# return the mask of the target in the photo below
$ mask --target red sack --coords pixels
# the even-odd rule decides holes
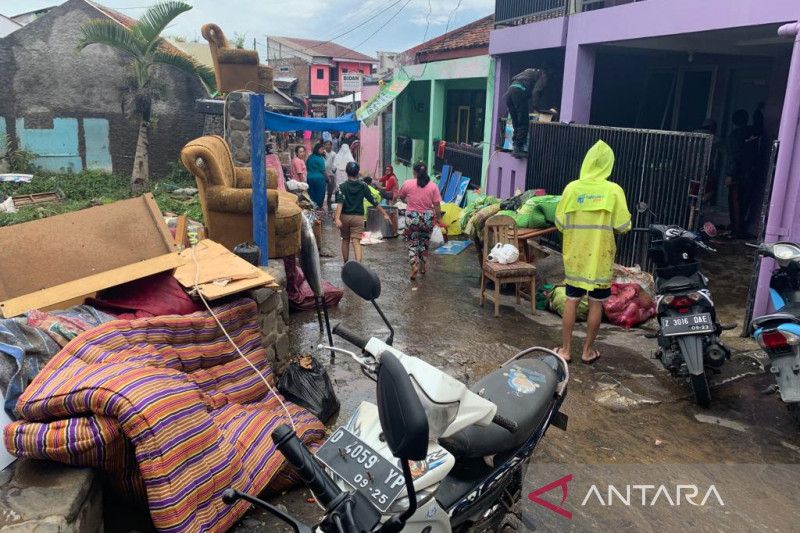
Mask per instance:
[[[647,321],[656,314],[656,305],[648,293],[637,283],[614,283],[611,288],[612,296],[603,302],[605,316],[609,322],[627,329],[634,327]]]
[[[315,296],[310,286],[305,278],[302,270],[298,265],[285,262],[287,278],[287,291],[291,310],[307,311],[316,309],[315,302]],[[322,287],[324,294],[324,299],[328,307],[336,307],[343,296],[343,290],[323,280]]]

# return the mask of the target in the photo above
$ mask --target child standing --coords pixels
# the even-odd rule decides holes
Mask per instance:
[[[342,239],[342,255],[344,263],[349,260],[349,250],[351,242],[354,250],[355,260],[360,263],[362,259],[362,252],[360,242],[361,233],[364,229],[364,201],[366,200],[376,207],[386,220],[390,220],[388,215],[379,205],[379,201],[374,198],[369,189],[368,185],[359,179],[360,166],[354,162],[349,162],[345,168],[347,180],[339,185],[336,194],[336,200],[337,206],[335,216],[335,223],[340,232]]]

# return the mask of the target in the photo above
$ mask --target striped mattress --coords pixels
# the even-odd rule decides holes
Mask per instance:
[[[224,505],[220,495],[229,486],[255,495],[266,489],[283,490],[292,480],[270,438],[271,430],[288,421],[276,398],[244,360],[238,356],[209,313],[201,312],[190,315],[157,317],[105,323],[74,338],[45,366],[20,397],[16,408],[22,419],[5,427],[5,445],[13,455],[99,468],[107,474],[114,485],[130,497],[146,499],[154,525],[161,532],[211,532],[228,530],[246,511],[249,504]],[[214,309],[243,354],[274,384],[274,376],[262,344],[256,303],[249,299],[241,299]],[[287,402],[301,439],[312,447],[322,439],[325,427],[308,411]]]

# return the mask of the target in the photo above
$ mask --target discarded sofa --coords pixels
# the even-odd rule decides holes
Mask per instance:
[[[240,49],[230,46],[226,36],[217,24],[207,24],[202,27],[202,36],[208,41],[215,71],[217,89],[222,93],[244,90],[262,93],[270,93],[274,91],[273,84],[274,76],[272,67],[259,64],[259,54],[254,50]]]
[[[195,176],[205,223],[209,230],[208,237],[232,250],[236,245],[253,240],[252,208],[252,184],[251,169],[234,166],[230,148],[221,136],[204,136],[189,142],[182,150],[181,159],[184,166]],[[271,169],[268,173],[268,254],[271,259],[296,255],[300,250],[302,219],[301,209],[296,195],[278,190],[277,174]]]

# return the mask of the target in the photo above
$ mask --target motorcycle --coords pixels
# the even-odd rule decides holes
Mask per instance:
[[[775,312],[755,319],[751,322],[751,331],[754,338],[768,355],[770,363],[770,372],[774,375],[781,398],[786,404],[793,419],[800,426],[800,245],[789,242],[779,242],[774,244],[748,245],[757,249],[758,254],[775,260],[778,267],[772,274],[770,284],[770,299]]]
[[[637,228],[636,231],[647,232],[649,236],[648,256],[655,265],[655,280],[658,329],[654,336],[658,340],[658,349],[655,355],[674,376],[688,376],[696,403],[702,407],[710,406],[711,397],[706,371],[717,372],[726,359],[730,359],[730,351],[720,341],[721,332],[736,326],[722,326],[717,320],[715,307],[708,285],[708,280],[701,271],[696,256],[699,250],[716,251],[704,242],[704,238],[713,236],[715,230],[709,222],[700,235],[675,225],[650,224],[648,228]],[[640,213],[650,210],[643,202],[639,208]]]
[[[428,363],[392,347],[391,339],[365,338],[341,325],[334,327],[334,334],[359,348],[361,355],[336,347],[324,347],[350,356],[377,385],[377,404],[363,401],[345,424],[335,430],[313,457],[287,425],[273,431],[273,441],[325,509],[325,516],[312,530],[326,532],[409,532],[434,533],[495,531],[525,527],[535,529],[532,520],[521,511],[522,484],[533,450],[551,425],[566,430],[567,416],[559,411],[566,395],[569,378],[567,364],[556,352],[543,348],[530,348],[507,360],[500,368],[469,387]],[[348,262],[342,270],[342,281],[359,296],[372,303],[391,332],[392,328],[376,301],[381,291],[379,276],[358,263]],[[312,528],[258,498],[228,489],[223,496],[227,504],[242,498],[272,513],[300,532],[311,532]]]

